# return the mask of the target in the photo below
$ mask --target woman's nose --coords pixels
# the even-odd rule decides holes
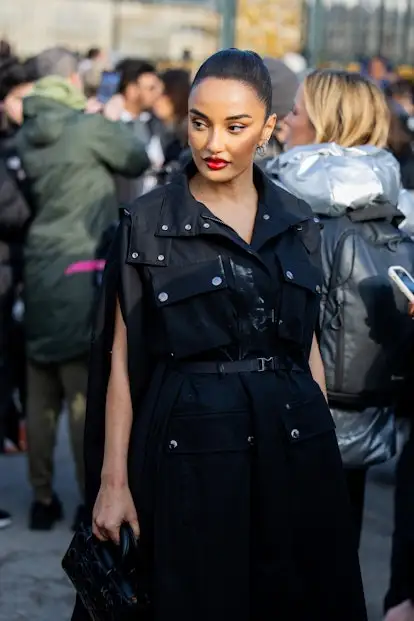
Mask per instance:
[[[213,154],[219,153],[224,150],[224,139],[223,132],[218,128],[216,129],[212,127],[209,134],[209,138],[207,146],[208,150]]]

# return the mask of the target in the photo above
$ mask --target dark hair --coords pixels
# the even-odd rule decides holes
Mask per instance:
[[[13,89],[19,86],[36,80],[37,78],[33,61],[33,58],[21,63],[17,57],[10,57],[9,59],[0,61],[0,101],[5,99],[12,90]]]
[[[180,122],[185,119],[188,113],[188,101],[191,85],[190,77],[188,72],[182,69],[170,69],[161,74],[160,76],[164,86],[164,94],[169,97],[172,103],[177,122]]]
[[[118,63],[116,66],[115,71],[120,73],[121,76],[119,88],[119,93],[124,94],[128,86],[129,85],[136,82],[143,74],[150,73],[156,73],[155,67],[148,61],[140,59],[126,58]]]
[[[0,58],[2,59],[6,59],[11,57],[12,55],[12,50],[11,46],[7,40],[1,39],[0,42]]]
[[[26,76],[26,82],[34,82],[41,78],[40,77],[37,70],[37,58],[34,56],[27,58],[24,63],[24,67]]]
[[[389,102],[389,106],[391,114],[390,125],[388,139],[388,147],[397,159],[407,153],[411,151],[411,145],[413,138],[413,132],[409,125],[410,118],[409,115],[396,108],[396,106]]]
[[[215,78],[223,80],[235,80],[241,82],[254,89],[260,101],[265,104],[267,117],[271,114],[272,106],[272,86],[269,72],[260,56],[256,53],[252,51],[245,51],[234,48],[229,48],[218,52],[209,57],[201,66],[194,79],[191,89],[193,89],[206,79],[211,78]]]
[[[407,96],[413,97],[413,88],[411,82],[408,80],[401,79],[393,83],[388,85],[385,90],[386,95],[391,98],[396,97],[402,97]]]
[[[89,60],[93,60],[97,58],[98,58],[101,53],[101,49],[97,47],[93,47],[89,49],[86,55],[86,58]]]

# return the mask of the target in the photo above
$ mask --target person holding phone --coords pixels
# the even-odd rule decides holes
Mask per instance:
[[[403,448],[397,464],[396,473],[396,480],[394,496],[394,528],[392,540],[391,571],[389,588],[385,598],[384,606],[385,610],[385,621],[414,621],[414,431],[411,423],[411,429],[409,437]],[[414,319],[414,302],[410,300],[408,308],[409,315]]]

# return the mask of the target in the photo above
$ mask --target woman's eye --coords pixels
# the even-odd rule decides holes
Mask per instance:
[[[233,133],[238,133],[244,129],[245,129],[245,126],[237,124],[234,124],[229,126],[229,130]]]
[[[197,130],[200,130],[205,128],[206,127],[204,123],[201,121],[194,119],[193,118],[192,123],[193,127]]]

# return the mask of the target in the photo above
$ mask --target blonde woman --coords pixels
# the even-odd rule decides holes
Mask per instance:
[[[346,471],[358,542],[362,526],[366,474],[369,466],[391,458],[395,453],[395,430],[393,410],[398,394],[398,385],[393,378],[406,376],[410,369],[404,357],[414,340],[413,328],[406,312],[406,301],[392,286],[387,275],[388,266],[400,264],[414,274],[414,244],[398,227],[402,219],[402,197],[399,164],[385,148],[389,131],[390,115],[386,100],[378,87],[360,75],[334,70],[316,70],[307,76],[299,89],[292,111],[286,119],[288,134],[285,153],[269,164],[268,171],[276,181],[309,204],[323,228],[322,245],[323,282],[319,340],[325,368],[330,406],[336,425],[337,437]],[[408,593],[398,601],[388,598],[391,607],[409,599]],[[390,619],[405,620],[395,608]]]

